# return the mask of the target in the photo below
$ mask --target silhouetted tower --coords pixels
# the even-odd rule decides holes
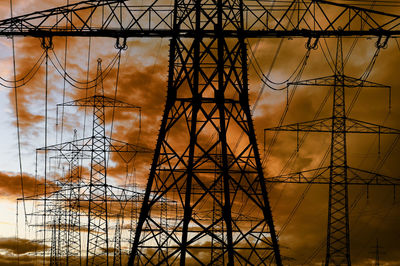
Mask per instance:
[[[107,181],[107,172],[106,159],[110,140],[106,137],[105,130],[105,107],[122,108],[140,108],[135,106],[104,96],[103,79],[103,75],[101,67],[101,59],[98,59],[96,82],[94,96],[73,101],[63,104],[65,106],[72,106],[89,107],[93,108],[92,119],[92,135],[90,139],[91,151],[90,177],[88,182],[89,190],[88,208],[87,212],[88,218],[88,225],[86,254],[87,260],[86,265],[108,265],[109,250],[110,246],[109,233],[109,209],[108,211],[110,192]],[[132,149],[127,152],[136,152],[136,150]]]
[[[36,12],[0,21],[0,35],[7,36],[21,35],[48,38],[55,36],[110,37],[117,39],[117,47],[129,37],[170,38],[168,85],[168,94],[145,195],[130,258],[129,265],[152,263],[184,264],[190,261],[200,264],[213,264],[223,258],[224,263],[282,264],[259,155],[248,100],[247,55],[245,38],[268,38],[301,37],[312,38],[345,36],[385,36],[400,35],[400,16],[322,0],[314,1],[283,1],[277,7],[264,1],[222,0],[210,1],[175,0],[173,6],[157,0],[143,6],[131,5],[122,0],[79,1],[69,5]],[[156,203],[164,198],[178,201],[177,225],[167,227],[158,222],[162,210]],[[220,182],[223,196],[220,200],[213,191]],[[222,218],[208,214],[217,207],[221,210]],[[198,253],[199,247],[208,254],[206,258]],[[159,241],[165,238],[166,249]],[[220,255],[214,256],[216,248],[220,250]],[[219,237],[216,231],[221,232],[224,237]]]
[[[62,195],[58,204],[60,208],[60,224],[58,240],[59,245],[58,250],[59,261],[62,261],[61,265],[81,265],[81,239],[80,216],[80,203],[79,199],[80,191],[81,174],[80,167],[81,153],[78,148],[77,137],[77,131],[74,129],[73,148],[70,153],[69,168],[65,180],[59,180],[60,190],[58,193]]]
[[[170,40],[168,95],[143,204],[137,227],[129,265],[146,265],[150,263],[167,264],[176,263],[182,265],[187,263],[212,264],[224,261],[230,265],[237,264],[281,264],[278,244],[267,193],[248,100],[247,51],[244,36],[225,38],[224,31],[231,30],[240,32],[244,30],[243,6],[241,1],[215,2],[198,1],[190,3],[192,7],[188,8],[187,1],[175,1],[173,29],[178,33],[183,25],[194,29],[194,35],[187,38],[175,36]],[[178,199],[178,208],[181,212],[176,227],[172,228],[161,224],[154,220],[152,215],[159,215],[159,210],[153,206],[163,197]],[[157,242],[161,235],[168,241],[168,255],[164,243]],[[212,211],[216,209],[221,216],[213,219]],[[251,217],[258,221],[251,224],[243,217]],[[215,34],[206,37],[202,34],[209,29]],[[242,140],[235,151],[238,137],[243,134]],[[203,251],[206,255],[196,252],[200,247]],[[174,134],[179,134],[179,139],[173,139]]]
[[[380,262],[380,258],[382,254],[385,254],[385,252],[382,252],[382,248],[379,244],[378,239],[376,239],[376,243],[374,247],[373,248],[374,250],[370,252],[369,253],[369,254],[373,254],[375,257],[374,265],[376,266],[380,266],[381,265]]]
[[[120,227],[122,217],[129,211],[129,216],[136,217],[137,208],[126,208],[142,202],[143,194],[129,187],[116,187],[106,182],[106,162],[112,154],[118,155],[127,166],[138,153],[151,153],[151,149],[112,139],[106,136],[105,129],[105,107],[128,108],[141,108],[104,96],[101,66],[99,59],[96,80],[96,87],[94,96],[60,104],[56,107],[75,106],[93,108],[92,119],[93,126],[89,137],[78,139],[75,130],[73,140],[37,149],[37,152],[55,152],[55,156],[47,156],[48,159],[57,159],[56,170],[62,171],[62,175],[48,176],[46,194],[39,194],[24,198],[25,201],[31,201],[39,203],[29,216],[39,217],[40,221],[32,226],[36,226],[44,237],[38,241],[51,248],[43,251],[43,263],[46,264],[49,258],[51,265],[78,265],[84,264],[104,265],[108,263],[107,256],[113,256],[115,264],[121,263],[122,243],[127,243],[126,239],[122,239],[123,231],[128,230]],[[87,234],[87,238],[82,238],[85,242],[84,246],[90,248],[85,252],[80,241],[83,234]],[[82,167],[90,170],[89,176],[82,176]],[[91,164],[82,166],[83,162],[89,160]],[[82,256],[81,252],[86,254],[86,259]],[[108,237],[103,236],[107,232]],[[125,250],[125,254],[129,251]]]
[[[289,83],[293,85],[320,86],[333,86],[333,102],[332,117],[306,122],[287,125],[264,130],[269,131],[319,132],[326,132],[331,134],[330,155],[330,165],[326,167],[268,178],[267,182],[294,183],[306,183],[329,184],[329,193],[328,216],[326,257],[325,262],[326,265],[351,265],[350,250],[349,206],[348,199],[348,185],[400,185],[400,179],[392,178],[348,166],[347,159],[347,152],[346,135],[349,133],[360,133],[400,135],[400,130],[377,125],[349,118],[346,114],[345,93],[345,88],[350,87],[388,87],[380,84],[345,76],[344,71],[342,44],[342,38],[337,38],[337,46],[335,66],[335,74],[332,76]]]
[[[116,222],[114,238],[114,248],[113,265],[116,266],[121,266],[122,261],[121,260],[121,220],[122,218],[119,214],[116,218]]]
[[[375,266],[379,266],[380,265],[379,252],[379,247],[378,240],[376,240],[376,247],[375,262]]]
[[[80,194],[80,185],[82,184],[82,180],[80,162],[81,158],[79,148],[78,150],[77,132],[75,129],[73,138],[74,146],[72,152],[72,157],[70,163],[70,172],[66,188],[68,194],[66,204],[65,216],[67,217],[66,221],[67,231],[66,237],[64,240],[64,246],[66,249],[66,265],[81,265],[82,261],[81,250],[82,252],[81,243],[81,235]]]
[[[50,253],[50,265],[81,265],[81,243],[79,201],[79,191],[80,171],[79,162],[82,158],[81,153],[78,148],[76,131],[75,129],[72,150],[64,153],[63,156],[59,155],[52,158],[59,160],[63,160],[67,159],[68,163],[68,168],[67,172],[63,177],[56,181],[56,191],[52,193],[45,199],[46,211],[45,215],[50,217],[51,238]]]

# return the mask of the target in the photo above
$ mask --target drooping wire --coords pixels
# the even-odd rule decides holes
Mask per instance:
[[[278,127],[282,126],[283,123],[289,110],[289,107],[293,99],[298,86],[296,84],[293,89],[290,93],[287,100],[287,103],[278,123]],[[264,155],[262,162],[263,167],[267,162],[271,154],[272,150],[272,148],[276,142],[279,133],[277,130],[274,134],[270,144]],[[304,70],[306,64],[304,64],[304,67],[299,72],[294,81],[299,81],[301,77]],[[308,52],[308,57],[309,55],[310,49],[308,49],[307,54]]]
[[[262,83],[269,87],[270,89],[278,91],[287,89],[287,85],[282,88],[276,88],[267,83],[269,82],[273,84],[274,85],[281,85],[286,84],[298,73],[299,69],[303,67],[306,62],[308,58],[307,53],[305,54],[300,62],[296,67],[295,69],[286,80],[279,82],[274,81],[269,78],[272,68],[275,64],[277,59],[277,57],[282,45],[282,42],[281,42],[271,64],[271,66],[267,75],[263,74],[263,72],[261,67],[256,57],[255,57],[253,49],[248,49],[250,50],[251,58],[252,58],[251,62],[250,62],[254,69],[257,75],[260,79]],[[247,42],[249,47],[251,47],[248,41]]]
[[[22,163],[21,142],[20,125],[19,117],[18,100],[18,91],[16,81],[17,83],[16,72],[16,63],[15,42],[14,37],[12,37],[12,43],[13,63],[14,85],[14,91],[15,111],[16,117],[17,137],[18,155],[19,171],[21,186],[21,193],[23,201],[23,208],[24,212],[25,222],[27,225],[27,218],[25,198],[24,189],[23,170]],[[13,18],[13,2],[14,1],[10,0],[10,6],[11,18]]]
[[[88,43],[88,47],[87,64],[87,71],[86,75],[87,87],[85,91],[85,98],[89,97],[88,96],[89,84],[90,66],[91,51],[92,39],[93,38],[89,37]],[[86,128],[87,108],[89,107],[85,106],[84,109],[83,127],[82,138],[86,137],[85,136]],[[92,20],[89,22],[92,23]]]
[[[117,68],[116,77],[115,87],[114,94],[114,101],[116,101],[117,97],[118,89],[119,77],[120,73],[120,69],[121,53],[122,49],[121,48],[118,52]],[[112,116],[110,132],[110,138],[112,138],[113,130],[114,127],[115,111],[116,108],[115,103],[112,110]]]
[[[99,77],[96,77],[94,80],[83,83],[87,86],[80,86],[76,85],[71,81],[67,79],[66,80],[68,84],[77,89],[85,90],[89,90],[90,89],[95,88],[97,80],[99,78],[105,79],[110,73],[116,63],[117,63],[118,55],[117,53],[110,62],[102,73],[105,73]],[[66,72],[62,66],[60,68],[60,62],[57,56],[54,52],[54,50],[52,50],[56,60],[55,59],[55,63],[50,56],[49,59],[52,64],[56,70],[60,75],[60,76],[64,77],[64,73]],[[70,76],[68,73],[66,77]],[[92,85],[89,85],[93,83],[94,82],[96,82]]]
[[[67,67],[68,47],[68,36],[65,37],[64,58],[64,68],[63,87],[62,105],[61,123],[60,142],[61,143],[63,142],[64,124],[64,120],[65,108],[64,103],[65,105],[66,93],[66,83]],[[66,20],[66,24],[65,27],[68,28],[68,21],[70,20]],[[67,7],[69,4],[69,0],[66,1]],[[57,135],[58,130],[56,128],[56,133]],[[57,136],[56,135],[56,140],[57,140]],[[61,160],[58,162],[61,163]]]
[[[4,83],[0,82],[0,86],[4,86],[3,87],[12,89],[21,87],[26,85],[31,81],[38,71],[42,65],[44,61],[44,53],[42,53],[42,54],[39,58],[35,63],[33,67],[29,70],[27,74],[20,78],[16,78],[15,76],[14,80],[7,80],[1,77],[0,78],[2,80],[6,82],[12,83],[12,85],[8,85]],[[21,83],[21,84],[17,84],[17,83]]]
[[[112,110],[112,116],[110,130],[110,139],[112,139],[114,124],[115,115],[115,111],[116,107],[115,102],[117,98],[118,86],[120,70],[120,66],[121,54],[122,49],[119,49],[118,54],[118,58],[117,69],[115,86],[114,95],[114,104]],[[110,156],[108,156],[107,159],[106,168],[108,167]],[[99,74],[102,75],[102,73]]]
[[[372,59],[371,60],[364,73],[361,75],[359,79],[363,81],[366,81],[372,71],[378,56],[381,49],[382,48],[378,47],[374,54]],[[347,111],[346,110],[347,115],[350,113],[354,106],[362,90],[362,86],[359,86],[357,90],[355,95],[352,99]],[[390,107],[389,105],[389,109],[390,111]]]

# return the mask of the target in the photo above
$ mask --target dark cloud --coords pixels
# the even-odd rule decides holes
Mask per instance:
[[[16,173],[0,172],[0,180],[1,180],[0,184],[1,198],[6,199],[14,199],[22,197],[21,184],[21,175]],[[24,193],[25,197],[30,196],[37,194],[43,193],[43,186],[44,182],[40,179],[38,180],[34,177],[23,172],[22,176],[22,180],[24,188]]]
[[[19,255],[28,253],[33,252],[38,252],[42,250],[43,250],[43,245],[40,244],[36,242],[26,239],[6,238],[0,238],[0,249],[8,252],[15,255]]]

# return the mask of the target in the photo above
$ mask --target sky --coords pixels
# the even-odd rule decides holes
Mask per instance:
[[[315,185],[279,184],[269,188],[269,195],[275,224],[278,231],[283,228],[297,203],[302,202],[280,236],[281,251],[290,265],[318,265],[324,260],[328,197],[328,190],[326,185]],[[127,51],[122,51],[117,94],[119,99],[142,107],[140,143],[147,147],[154,148],[166,96],[168,56],[168,39],[129,39]],[[352,259],[353,265],[373,265],[376,239],[382,248],[381,261],[385,265],[400,265],[400,231],[398,227],[400,220],[400,191],[394,192],[392,187],[367,188],[356,186],[349,189],[351,207],[350,220]],[[16,255],[20,254],[22,263],[31,264],[32,260],[28,252],[36,248],[23,224],[23,212],[19,209],[20,226],[16,225],[16,199],[22,196],[20,179],[14,90],[0,85],[0,138],[0,207],[0,265],[15,265]],[[264,151],[270,149],[270,154],[264,165],[265,176],[274,176],[280,174],[290,156],[294,153],[294,160],[283,172],[287,173],[316,168],[330,144],[330,137],[326,134],[310,134],[296,154],[296,133],[281,133],[271,148],[271,133],[267,135],[265,141],[263,129],[277,126],[287,103],[287,91],[274,91],[265,87],[254,113],[254,120],[258,143],[263,160],[266,156]],[[380,51],[368,80],[391,86],[391,108],[389,113],[389,89],[371,88],[362,89],[350,114],[352,118],[400,129],[400,82],[398,75],[400,60],[400,47],[397,40],[392,38],[388,43],[388,47]],[[25,195],[32,195],[35,191],[35,149],[44,146],[45,112],[45,69],[43,64],[27,85],[18,88],[18,104],[20,124],[22,169]],[[277,82],[285,81],[294,71],[306,53],[305,44],[307,39],[298,39],[278,39],[250,40],[249,46],[264,74],[270,73],[269,78]],[[381,174],[396,177],[400,177],[400,144],[396,144],[381,168],[379,164],[395,140],[394,136],[381,136],[380,155],[377,136],[348,136],[348,164],[371,172],[378,168]],[[61,138],[60,125],[56,126],[56,104],[63,101],[64,81],[54,66],[50,64],[48,80],[48,144],[72,139],[73,130],[77,129],[78,135],[84,134],[83,129],[82,109],[65,108],[63,135]],[[293,95],[283,124],[312,120],[329,91],[327,87],[299,87],[288,91]],[[56,55],[62,63],[67,50],[67,68],[72,77],[82,81],[86,80],[89,40],[85,38],[68,38],[66,50],[66,39],[54,38],[54,49],[49,56],[55,61]],[[365,72],[377,49],[375,45],[376,38],[360,39],[347,38],[343,40],[344,54],[350,56],[345,68],[345,74],[358,78]],[[328,64],[335,53],[335,40],[320,40],[317,50],[311,51],[301,79],[316,78],[332,74]],[[39,39],[28,37],[17,37],[15,43],[17,77],[25,76],[43,54]],[[139,134],[138,114],[124,112],[116,114],[112,137],[128,142],[137,143]],[[90,78],[95,77],[97,58],[102,58],[103,68],[109,64],[117,53],[114,39],[98,38],[91,41],[90,68]],[[12,41],[4,37],[0,39],[0,62],[3,66],[0,71],[0,77],[13,80],[12,55]],[[14,1],[14,15],[65,4],[63,0],[55,1]],[[139,187],[145,187],[152,156],[143,155],[135,161],[135,179]],[[115,184],[123,184],[126,176],[126,168],[122,161],[114,158],[109,174]],[[250,92],[250,104],[254,104],[258,94],[263,85],[251,63],[249,72]],[[65,84],[65,101],[85,97],[87,91]],[[113,68],[105,81],[105,95],[114,95],[117,69]],[[330,117],[332,108],[332,95],[330,95],[317,118]],[[0,3],[0,18],[9,18],[10,7],[7,0]],[[358,95],[356,87],[345,91],[348,104]],[[26,250],[16,250],[16,237],[27,246]],[[38,173],[43,172],[43,165],[39,164]]]

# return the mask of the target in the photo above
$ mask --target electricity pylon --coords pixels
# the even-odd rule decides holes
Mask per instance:
[[[108,208],[110,208],[112,201],[110,201],[115,192],[111,191],[111,187],[107,179],[107,153],[111,152],[126,153],[130,157],[129,162],[139,151],[146,152],[150,152],[150,150],[133,145],[117,141],[106,137],[105,128],[106,123],[105,118],[105,108],[109,107],[116,108],[133,108],[138,109],[139,107],[129,104],[104,96],[103,79],[103,74],[101,68],[101,59],[98,60],[96,82],[93,96],[65,103],[61,106],[70,106],[89,107],[93,108],[92,117],[92,133],[91,137],[81,140],[90,151],[90,176],[88,182],[85,186],[87,190],[88,204],[86,212],[87,220],[86,265],[108,265],[109,261],[109,249],[111,249],[111,239],[109,235],[109,227],[110,219],[115,217]],[[63,151],[66,151],[64,144],[52,146],[47,148],[47,150],[59,150],[60,146],[64,146]],[[120,258],[121,250],[114,250],[115,255]],[[68,191],[72,191],[77,188],[82,189],[80,186],[76,186]],[[123,204],[126,200],[120,199],[119,204]],[[73,144],[72,149],[77,149]],[[121,233],[120,229],[115,232]],[[79,152],[83,151],[81,146]],[[120,156],[125,160],[128,158]],[[129,193],[138,194],[133,191]],[[117,221],[120,222],[118,217]],[[128,199],[133,200],[133,198]]]
[[[115,140],[107,137],[105,130],[106,123],[105,108],[109,107],[116,108],[133,108],[138,109],[139,107],[104,96],[103,81],[103,74],[101,68],[101,60],[98,60],[95,91],[93,96],[57,105],[59,106],[92,107],[92,129],[91,136],[78,139],[75,131],[74,140],[37,149],[37,151],[56,152],[55,158],[59,160],[66,160],[68,164],[68,171],[60,178],[56,177],[50,183],[54,184],[54,189],[45,195],[37,195],[23,199],[29,201],[40,201],[45,208],[38,208],[30,215],[48,218],[37,225],[44,232],[43,244],[50,242],[50,265],[109,265],[109,254],[113,255],[113,262],[121,264],[121,246],[123,230],[120,225],[122,217],[128,213],[128,217],[137,217],[129,212],[137,212],[136,208],[129,209],[130,204],[141,202],[143,198],[143,194],[133,189],[117,187],[110,184],[107,180],[107,161],[111,153],[117,154],[125,163],[129,163],[138,153],[151,153],[151,149]],[[90,172],[89,177],[82,176],[82,170],[84,166],[80,165],[83,160],[90,160],[89,168]],[[81,253],[85,250],[80,239],[86,240],[86,262]],[[51,228],[50,241],[46,241],[47,236],[46,227]],[[114,236],[112,238],[112,230],[113,224],[115,224]],[[84,231],[87,235],[84,239],[82,236]]]
[[[129,264],[184,264],[190,261],[201,264],[210,264],[222,260],[228,264],[282,264],[266,188],[248,100],[247,51],[245,40],[249,38],[268,38],[301,37],[312,38],[345,36],[387,36],[400,35],[400,16],[322,0],[308,1],[284,1],[277,7],[264,1],[229,0],[175,0],[173,6],[157,0],[145,5],[128,4],[125,0],[87,0],[65,6],[37,12],[0,21],[0,35],[8,36],[25,35],[49,38],[56,36],[112,37],[117,39],[117,47],[129,37],[170,38],[168,92],[166,104],[134,241]],[[178,200],[177,225],[172,227],[163,225],[153,218],[162,214],[155,204],[159,201],[170,198]],[[222,197],[216,195],[217,183],[221,183]],[[214,217],[209,212],[219,208]],[[201,249],[211,256],[201,256]],[[215,248],[220,249],[216,257]],[[235,134],[244,136],[236,139]],[[223,217],[217,218],[219,212]]]
[[[348,190],[348,185],[400,185],[400,178],[392,178],[376,173],[354,168],[349,166],[347,160],[347,134],[351,133],[370,134],[379,134],[400,135],[400,130],[382,126],[357,120],[347,117],[346,112],[345,89],[351,87],[388,87],[383,85],[363,80],[345,76],[344,71],[342,43],[340,36],[337,40],[337,46],[335,66],[335,72],[333,76],[294,82],[291,85],[322,86],[333,86],[333,101],[332,116],[328,118],[265,129],[265,131],[282,131],[327,133],[331,133],[330,156],[330,162],[329,166],[295,173],[285,174],[280,176],[268,178],[266,182],[291,183],[305,183],[328,184],[329,188],[328,220],[325,265],[351,265],[350,252],[350,236]]]

